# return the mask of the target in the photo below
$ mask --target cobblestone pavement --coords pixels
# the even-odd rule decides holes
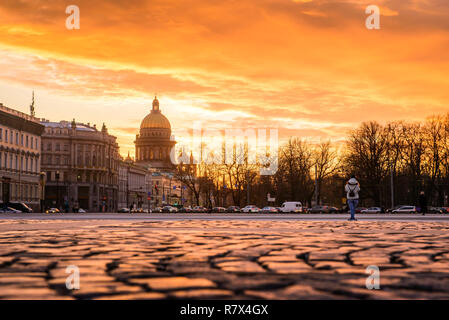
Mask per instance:
[[[268,221],[208,220],[160,221],[132,221],[94,220],[90,221],[52,220],[0,220],[0,299],[216,299],[449,299],[449,222],[377,221]],[[377,265],[380,269],[380,290],[368,290],[365,286],[367,275],[364,271],[368,265]],[[70,264],[80,268],[80,290],[68,290],[65,284],[67,276],[66,269]]]

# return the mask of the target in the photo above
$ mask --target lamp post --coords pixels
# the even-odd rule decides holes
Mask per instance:
[[[56,178],[57,188],[57,195],[56,206],[59,210],[60,206],[58,205],[60,204],[59,197],[60,197],[59,186],[59,181],[60,175],[59,171],[56,171],[55,178]]]
[[[40,211],[43,212],[45,211],[45,183],[46,173],[44,172],[40,172],[40,176],[39,174],[40,180],[41,191],[40,196]]]

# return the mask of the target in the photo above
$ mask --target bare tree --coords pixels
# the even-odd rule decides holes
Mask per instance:
[[[321,190],[323,181],[328,178],[339,170],[340,166],[338,159],[338,155],[336,150],[332,146],[330,140],[319,144],[315,149],[313,153],[313,160],[315,168],[316,188],[316,198],[317,204],[321,203]]]

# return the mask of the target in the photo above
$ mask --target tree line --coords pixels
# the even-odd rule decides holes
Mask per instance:
[[[316,143],[296,137],[289,138],[278,150],[278,169],[274,175],[259,175],[260,165],[248,163],[246,149],[242,147],[235,147],[232,162],[209,161],[219,154],[209,154],[197,164],[181,163],[177,166],[175,177],[190,189],[196,203],[206,206],[244,206],[248,204],[280,206],[284,201],[301,201],[304,205],[323,204],[341,207],[343,203],[345,182],[354,173],[362,186],[360,206],[379,206],[387,208],[394,205],[417,204],[418,192],[425,191],[430,205],[447,207],[449,191],[449,112],[448,114],[432,116],[421,122],[398,121],[381,124],[376,121],[364,122],[349,132],[344,142],[335,142],[327,141]],[[277,201],[268,204],[267,193]]]

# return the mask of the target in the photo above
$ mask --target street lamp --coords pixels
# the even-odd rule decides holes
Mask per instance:
[[[41,212],[44,212],[45,210],[45,183],[46,173],[44,172],[40,172],[39,178],[40,178],[39,180],[41,188],[40,199],[40,206]]]
[[[59,181],[60,175],[59,171],[56,171],[55,178],[56,178],[57,186],[57,195],[56,206],[59,210],[60,205],[59,207],[60,200],[59,202]]]

